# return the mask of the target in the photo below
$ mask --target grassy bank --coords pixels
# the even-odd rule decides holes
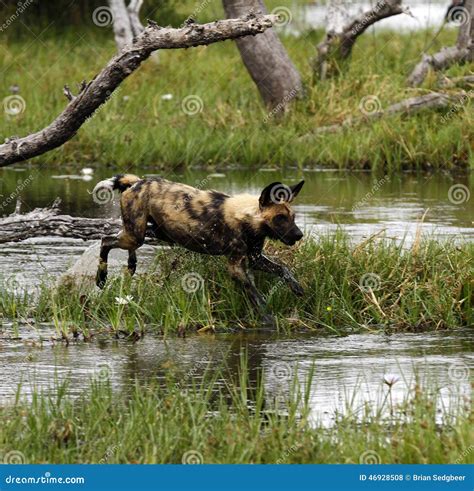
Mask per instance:
[[[422,88],[412,89],[406,87],[406,77],[433,36],[434,32],[364,34],[356,44],[352,60],[342,77],[311,85],[310,59],[315,55],[315,46],[322,36],[322,32],[307,32],[299,37],[282,34],[285,46],[301,73],[306,85],[306,98],[296,103],[293,112],[281,120],[270,116],[259,100],[257,91],[242,63],[236,47],[230,42],[195,49],[160,52],[159,59],[150,59],[121,86],[108,103],[82,128],[74,139],[62,147],[38,158],[41,163],[99,163],[132,169],[136,165],[151,165],[155,170],[198,166],[219,167],[237,165],[253,167],[257,165],[286,167],[290,165],[385,169],[428,168],[449,169],[473,167],[474,161],[471,142],[474,136],[473,114],[467,102],[446,110],[425,112],[409,117],[395,116],[359,126],[343,133],[303,136],[322,126],[340,122],[351,116],[361,117],[360,104],[368,97],[380,102],[382,108],[405,98],[438,90],[436,77],[430,77]],[[5,67],[0,75],[3,97],[9,95],[8,87],[17,84],[26,106],[21,114],[0,119],[0,136],[5,137],[28,134],[45,126],[64,108],[66,101],[62,93],[64,83],[72,86],[85,78],[90,80],[115,52],[112,29],[96,27],[92,24],[83,28],[58,34],[53,28],[40,33],[40,41],[11,35],[0,53],[0,63]],[[455,42],[456,29],[445,29],[431,47],[430,52]],[[213,5],[199,13],[198,19],[202,21],[223,16],[220,8]],[[183,110],[183,101],[191,95],[202,110],[192,114]],[[446,74],[456,77],[470,72],[473,66],[453,66]],[[185,7],[178,12],[185,19]]]
[[[305,288],[305,295],[301,298],[295,297],[286,285],[276,278],[256,272],[257,285],[274,313],[281,329],[325,329],[334,332],[344,332],[348,329],[365,330],[395,329],[400,330],[452,328],[473,325],[474,279],[472,274],[474,261],[474,243],[453,244],[427,239],[417,241],[409,248],[386,241],[375,239],[353,246],[346,235],[338,234],[316,240],[308,239],[292,251],[270,245],[267,252],[288,265]],[[54,322],[60,335],[69,336],[74,332],[88,334],[100,329],[136,333],[146,327],[173,334],[202,329],[228,329],[234,327],[257,327],[259,322],[240,288],[233,283],[227,272],[225,259],[193,254],[180,249],[158,250],[155,265],[145,274],[132,278],[127,274],[111,277],[104,291],[100,291],[87,282],[77,287],[71,279],[57,289],[48,283],[42,288],[37,302],[15,291],[5,292],[0,296],[0,312],[3,317],[17,319],[32,318],[38,321]]]
[[[244,369],[239,379],[224,385],[216,383],[217,374],[204,376],[203,383],[185,390],[171,378],[165,386],[152,385],[131,387],[127,394],[113,392],[108,382],[94,382],[89,390],[76,401],[67,395],[67,386],[58,387],[56,396],[35,394],[30,403],[17,402],[0,408],[2,427],[0,434],[0,449],[6,461],[36,463],[343,463],[472,463],[472,414],[467,401],[460,399],[457,409],[450,413],[443,409],[440,415],[440,396],[436,386],[416,385],[401,404],[390,404],[389,386],[385,387],[386,398],[376,407],[359,409],[347,405],[347,414],[336,419],[334,426],[327,428],[310,423],[309,390],[311,377],[300,386],[296,380],[287,382],[291,388],[285,410],[275,410],[275,402],[266,398],[262,378],[252,390]]]

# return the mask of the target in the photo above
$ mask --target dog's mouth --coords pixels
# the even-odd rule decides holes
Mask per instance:
[[[281,240],[285,245],[292,246],[299,240],[300,240],[300,238],[286,237],[282,237]]]

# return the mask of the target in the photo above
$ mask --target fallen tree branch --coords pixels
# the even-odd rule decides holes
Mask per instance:
[[[108,218],[86,218],[60,214],[59,206],[61,201],[58,197],[50,208],[37,208],[25,214],[21,214],[17,211],[6,217],[0,218],[0,243],[17,242],[36,237],[53,237],[70,238],[86,240],[99,240],[104,236],[118,233],[122,228],[122,219]],[[154,237],[150,228],[147,232],[147,243],[158,244],[159,242]]]
[[[220,41],[258,34],[271,27],[277,16],[271,15],[250,15],[244,18],[222,20],[202,25],[190,24],[180,29],[162,28],[154,24],[149,25],[135,40],[133,44],[124,48],[122,52],[115,56],[111,60],[94,79],[85,86],[78,96],[73,97],[62,113],[46,128],[22,138],[12,138],[0,146],[0,167],[10,165],[42,154],[63,144],[74,136],[83,123],[107,100],[120,83],[134,71],[156,50],[186,48],[214,43]]]
[[[60,200],[56,200],[50,208],[37,208],[25,214],[20,214],[16,212],[9,216],[0,219],[0,243],[15,242],[37,237],[46,237],[57,236],[65,238],[74,238],[86,240],[92,240],[99,239],[105,235],[117,233],[121,228],[121,221],[118,219],[100,219],[77,217],[59,214],[59,208]]]
[[[438,85],[443,88],[461,87],[468,88],[474,88],[474,75],[466,75],[468,76],[454,77],[450,78],[445,76],[440,79]]]
[[[421,61],[416,65],[409,77],[407,82],[409,86],[415,87],[420,85],[425,79],[430,70],[440,71],[455,63],[458,63],[466,59],[466,58],[469,53],[469,49],[466,47],[451,46],[453,47],[444,47],[437,53],[433,55],[428,55],[424,54]]]
[[[408,98],[391,105],[384,110],[382,109],[367,113],[363,116],[359,117],[351,117],[347,118],[341,123],[316,128],[313,132],[302,136],[301,138],[307,138],[315,134],[330,133],[334,133],[353,126],[373,120],[376,120],[388,115],[392,115],[397,113],[402,114],[412,114],[422,110],[442,108],[466,98],[467,96],[466,92],[462,91],[455,94],[447,94],[438,92],[434,92],[421,96]]]
[[[318,55],[313,64],[313,69],[319,76],[319,78],[324,79],[335,71],[338,71],[338,63],[347,59],[350,55],[353,47],[358,37],[366,31],[368,27],[381,20],[396,15],[409,12],[407,8],[402,7],[402,0],[379,0],[373,8],[366,12],[360,14],[343,27],[339,32],[331,30],[328,30],[324,39],[317,47]],[[331,68],[328,67],[329,64],[336,65]]]
[[[466,0],[463,6],[455,7],[452,11],[455,20],[460,21],[458,38],[455,46],[444,47],[438,52],[432,55],[423,54],[420,62],[413,69],[407,80],[408,85],[414,87],[421,85],[430,71],[438,71],[443,70],[456,63],[460,63],[474,60],[474,23],[473,19],[474,13],[474,0]]]

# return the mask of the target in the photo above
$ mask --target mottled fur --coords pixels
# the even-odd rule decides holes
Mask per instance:
[[[248,268],[276,274],[286,281],[295,293],[301,295],[303,290],[287,268],[272,261],[262,254],[265,238],[277,239],[290,246],[304,236],[294,221],[294,214],[289,204],[300,191],[304,181],[292,187],[288,187],[276,182],[266,187],[259,196],[244,194],[232,196],[213,190],[204,190],[158,178],[141,179],[133,175],[119,175],[96,184],[94,191],[118,189],[122,193],[121,207],[124,229],[116,236],[109,236],[102,239],[99,268],[97,274],[97,284],[102,288],[107,278],[107,260],[110,249],[121,248],[129,251],[128,269],[132,275],[136,270],[136,251],[143,243],[147,232],[159,239],[170,244],[177,244],[195,252],[213,255],[226,255],[229,259],[229,270],[232,277],[244,285],[253,304],[261,310],[264,306],[264,300],[256,288]],[[273,323],[273,317],[266,315],[266,321]]]

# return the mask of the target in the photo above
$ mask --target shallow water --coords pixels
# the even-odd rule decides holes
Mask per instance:
[[[401,240],[405,236],[407,245],[412,241],[419,226],[424,233],[443,239],[474,241],[474,175],[454,176],[440,174],[404,174],[394,177],[358,172],[313,170],[280,172],[264,169],[260,171],[228,171],[224,174],[196,171],[191,173],[166,175],[169,179],[187,183],[202,188],[213,188],[229,193],[247,192],[258,193],[267,183],[281,181],[291,184],[302,178],[307,182],[295,203],[297,222],[309,234],[331,233],[340,228],[350,234],[355,242],[385,229],[385,237]],[[17,197],[21,199],[23,212],[50,205],[57,196],[62,200],[61,211],[67,214],[94,217],[119,216],[118,200],[102,205],[95,204],[90,193],[97,181],[111,175],[110,171],[97,172],[86,181],[76,172],[60,175],[51,171],[42,171],[41,178],[28,179],[33,170],[19,167],[0,170],[0,214],[7,215],[14,210]],[[5,272],[18,276],[17,284],[34,285],[45,276],[56,276],[70,267],[90,244],[79,240],[42,238],[18,243],[0,245],[0,281],[5,281]],[[139,267],[143,268],[144,258],[152,254],[152,248],[139,252]],[[136,172],[143,175],[151,172],[144,170]],[[112,258],[119,256],[117,251],[112,253]],[[424,222],[419,222],[426,211]]]
[[[141,384],[154,380],[163,381],[172,370],[176,375],[181,387],[185,388],[202,379],[205,370],[222,370],[218,380],[223,383],[234,379],[237,373],[242,352],[247,353],[250,380],[255,384],[259,371],[264,371],[266,408],[283,410],[289,393],[290,380],[296,374],[301,384],[314,366],[310,400],[312,421],[327,425],[332,424],[337,414],[346,413],[345,402],[353,398],[352,408],[356,412],[361,412],[366,401],[379,406],[387,394],[388,386],[382,381],[388,373],[401,378],[392,387],[393,404],[403,400],[414,386],[416,379],[423,385],[440,390],[442,406],[453,411],[461,396],[469,397],[471,392],[469,373],[474,365],[474,341],[469,328],[463,331],[396,335],[355,334],[344,337],[309,335],[286,337],[250,334],[234,335],[199,335],[184,339],[172,338],[167,340],[153,335],[147,335],[136,343],[108,338],[90,343],[77,341],[67,345],[51,342],[50,338],[54,333],[50,326],[41,326],[42,342],[31,328],[20,327],[19,332],[13,332],[11,326],[4,326],[0,331],[0,403],[12,400],[18,384],[21,380],[23,394],[28,396],[33,386],[39,389],[48,389],[57,381],[70,380],[69,391],[74,397],[82,394],[88,385],[90,378],[109,379],[116,390],[128,390],[136,378]]]
[[[37,332],[30,327],[21,326],[16,340],[11,327],[4,321],[0,327],[0,402],[12,399],[17,384],[22,380],[24,394],[30,393],[33,384],[42,389],[52,386],[55,380],[71,379],[70,391],[77,396],[87,387],[90,376],[109,375],[115,388],[127,388],[135,377],[142,382],[155,378],[163,381],[171,367],[179,372],[184,385],[201,378],[206,367],[226,368],[227,373],[236,373],[242,349],[248,351],[251,376],[255,382],[258,370],[264,370],[267,403],[269,407],[281,406],[288,394],[288,376],[296,372],[302,382],[314,363],[315,369],[311,400],[313,419],[331,425],[336,412],[344,410],[344,401],[354,395],[354,409],[361,408],[364,401],[381,402],[388,392],[382,378],[388,373],[398,374],[401,378],[393,387],[394,402],[401,400],[413,386],[416,374],[423,380],[431,381],[440,386],[443,404],[448,407],[456,403],[460,394],[470,395],[469,374],[474,362],[471,331],[392,335],[356,334],[342,338],[301,335],[291,338],[256,335],[203,335],[185,339],[167,340],[151,335],[136,343],[106,338],[91,343],[73,342],[68,346],[49,340],[56,335],[50,326],[44,326]],[[268,182],[281,181],[290,184],[304,177],[306,184],[295,205],[298,223],[310,234],[333,232],[339,227],[347,231],[355,242],[384,229],[386,237],[410,242],[419,226],[427,233],[441,239],[474,241],[473,176],[425,175],[406,174],[391,178],[371,174],[333,171],[275,172],[269,169],[257,172],[232,171],[215,175],[203,171],[165,177],[204,188],[214,188],[230,193],[248,191],[258,193]],[[62,213],[95,217],[119,215],[118,202],[97,206],[89,194],[95,182],[112,174],[108,171],[97,173],[89,180],[76,177],[56,177],[49,171],[23,186],[31,170],[22,168],[0,170],[0,202],[11,194],[20,196],[23,211],[49,205],[57,197],[62,198]],[[45,276],[55,278],[71,266],[90,244],[72,239],[46,238],[17,243],[0,245],[0,277],[14,273],[17,283],[30,289]],[[153,258],[153,247],[141,249],[138,266],[145,269],[146,259]],[[451,188],[455,185],[467,190],[464,199],[457,202]],[[3,215],[9,214],[14,208],[13,200],[2,208]],[[422,226],[419,219],[429,209]]]

